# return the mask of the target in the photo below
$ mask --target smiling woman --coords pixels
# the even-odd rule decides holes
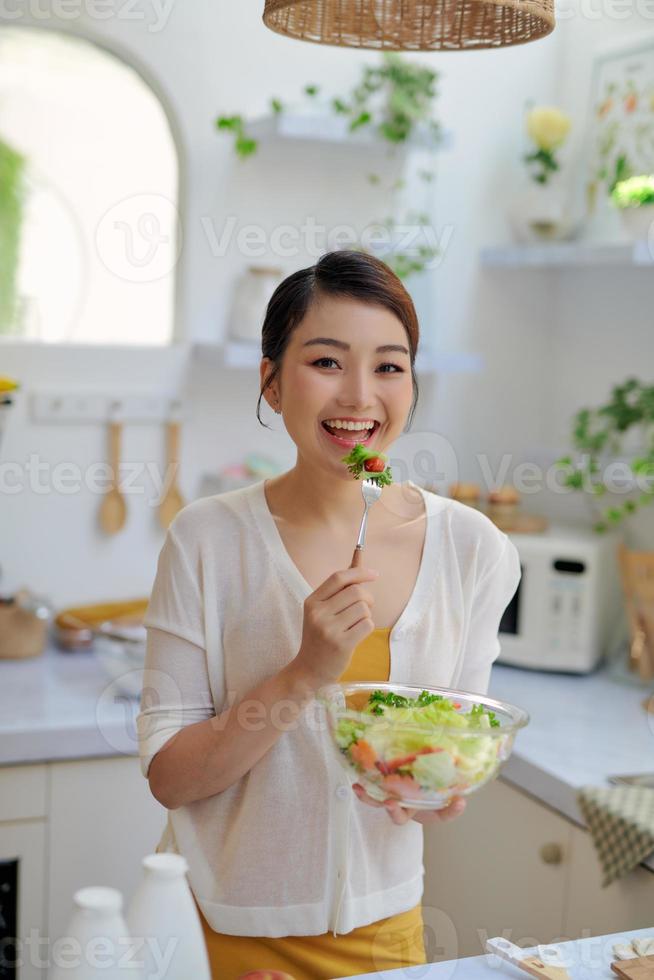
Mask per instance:
[[[362,485],[344,462],[344,448],[361,441],[377,455],[402,434],[418,399],[414,367],[419,334],[414,305],[399,279],[381,261],[357,252],[342,251],[324,255],[315,266],[295,272],[279,285],[268,305],[263,326],[260,394],[281,416],[298,453],[295,465],[283,474],[241,489],[197,500],[179,512],[169,528],[147,612],[148,649],[139,732],[143,768],[155,797],[172,812],[165,846],[186,856],[214,977],[231,980],[252,969],[282,969],[298,980],[322,980],[426,963],[422,918],[422,824],[453,819],[465,803],[455,798],[444,810],[421,813],[401,806],[396,795],[378,803],[346,780],[315,698],[324,685],[359,680],[486,691],[502,614],[515,591],[520,574],[517,550],[487,517],[461,503],[429,493],[411,482],[387,484],[369,514],[364,567],[349,567],[363,510]]]

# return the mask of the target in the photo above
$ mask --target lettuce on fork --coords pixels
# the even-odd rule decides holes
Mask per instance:
[[[393,482],[391,469],[386,465],[387,455],[367,449],[361,444],[357,443],[347,456],[342,458],[342,462],[346,463],[348,469],[355,479],[375,479],[380,486],[388,486]]]

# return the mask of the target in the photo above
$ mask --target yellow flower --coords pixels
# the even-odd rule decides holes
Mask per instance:
[[[19,387],[19,383],[13,379],[6,376],[0,376],[0,392],[6,392],[15,390]]]
[[[546,151],[553,151],[562,145],[566,138],[571,126],[571,118],[556,107],[536,107],[527,114],[527,130],[530,137],[539,148]]]

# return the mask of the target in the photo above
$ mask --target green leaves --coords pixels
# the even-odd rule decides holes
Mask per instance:
[[[245,158],[253,154],[256,150],[259,142],[246,135],[243,118],[239,115],[232,116],[224,116],[218,117],[215,123],[218,130],[230,132],[234,134],[234,149],[238,156]]]
[[[23,215],[25,158],[6,143],[0,140],[0,334],[10,334],[16,329],[18,304],[17,285],[21,230]]]
[[[616,205],[621,208],[629,208],[640,207],[654,204],[654,176],[635,176],[628,179],[620,178],[614,183],[611,196]]]
[[[559,165],[552,150],[540,148],[538,150],[529,154],[525,155],[524,159],[526,163],[534,165],[536,169],[532,176],[535,181],[542,184],[546,184],[554,171],[559,171]]]
[[[635,499],[629,499],[620,504],[605,508],[601,518],[595,525],[597,533],[603,533],[637,511],[639,507],[654,501],[654,485],[642,489],[642,481],[654,481],[654,385],[647,385],[632,377],[612,387],[609,402],[594,409],[584,408],[577,412],[572,422],[572,441],[579,455],[575,461],[571,455],[564,455],[554,464],[565,473],[563,485],[575,490],[583,490],[598,498],[612,491],[602,478],[601,456],[619,455],[625,434],[635,428],[640,429],[645,451],[631,460],[628,465],[631,474],[622,474],[621,478],[632,476],[642,493]]]

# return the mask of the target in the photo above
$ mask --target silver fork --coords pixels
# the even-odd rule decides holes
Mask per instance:
[[[367,523],[368,511],[371,505],[381,498],[382,488],[374,479],[364,479],[361,484],[362,494],[364,502],[365,508],[359,531],[357,543],[354,550],[352,561],[350,567],[360,567],[363,562],[363,550]]]

